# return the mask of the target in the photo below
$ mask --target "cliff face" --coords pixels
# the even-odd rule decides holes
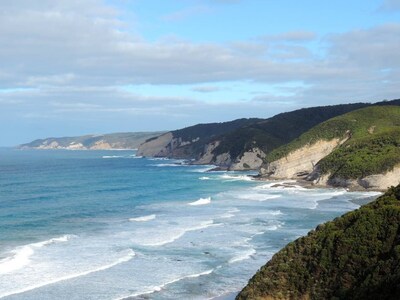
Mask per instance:
[[[150,156],[154,157],[161,156],[169,156],[172,150],[173,140],[173,136],[171,132],[168,132],[160,136],[152,138],[148,140],[139,146],[137,153],[138,156]]]
[[[163,136],[156,140],[151,139],[142,144],[139,148],[139,154],[145,156],[161,156],[175,158],[187,158],[194,159],[197,164],[214,164],[232,170],[255,170],[260,168],[266,155],[275,149],[295,139],[314,126],[331,118],[357,109],[371,106],[371,104],[363,103],[349,104],[308,108],[280,114],[268,119],[240,119],[229,122],[205,124],[201,124],[170,132],[169,138]],[[398,100],[379,103],[383,105],[392,104],[400,104]]]
[[[257,148],[253,148],[248,151],[244,152],[242,156],[237,158],[235,162],[231,164],[230,168],[228,169],[233,170],[252,170],[259,169],[261,166],[266,155],[261,149]]]
[[[268,163],[263,165],[260,172],[262,176],[274,179],[280,178],[304,179],[321,186],[327,185],[363,189],[385,190],[389,187],[400,183],[399,169],[400,165],[400,106],[375,106],[362,109],[331,119],[316,126],[292,142],[275,150],[267,156]]]
[[[330,222],[320,225],[306,236],[299,239],[289,244],[275,255],[268,263],[259,270],[237,297],[238,300],[245,299],[379,299],[400,299],[400,186],[396,186],[373,202]]]
[[[328,141],[324,140],[320,140],[310,145],[307,145],[291,152],[286,156],[270,163],[265,168],[261,168],[260,173],[262,175],[268,176],[273,179],[285,179],[289,178],[293,179],[306,176],[312,172],[319,161],[328,155],[340,145],[344,143],[347,139],[341,139],[337,138]]]
[[[219,146],[220,140],[220,136],[244,126],[247,126],[261,120],[262,119],[238,119],[233,121],[218,123],[200,124],[169,132],[157,138],[147,140],[139,147],[138,152],[140,155],[147,156],[155,156],[175,158],[194,159],[201,163],[207,164],[216,159],[216,155],[214,153],[215,148]]]

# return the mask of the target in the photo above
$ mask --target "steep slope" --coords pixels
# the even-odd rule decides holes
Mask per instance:
[[[168,132],[158,137],[149,139],[141,145],[138,150],[138,155],[148,156],[180,158],[190,158],[199,159],[204,151],[204,147],[214,139],[219,136],[235,130],[244,126],[255,123],[261,120],[256,118],[248,119],[243,118],[228,122],[204,124],[199,124],[174,131]]]
[[[163,132],[134,132],[130,133],[118,133],[99,135],[89,135],[74,137],[50,138],[36,140],[29,143],[20,145],[19,148],[26,149],[57,149],[80,150],[97,150],[120,149],[136,149],[143,142],[152,137],[159,136]]]
[[[333,117],[370,105],[363,103],[327,106],[307,108],[280,114],[266,120],[239,129],[227,135],[220,137],[220,141],[217,148],[213,151],[215,159],[212,163],[219,162],[217,157],[222,156],[230,158],[227,163],[230,164],[230,169],[237,170],[245,169],[245,164],[249,165],[249,161],[245,159],[251,153],[259,153],[257,163],[253,164],[253,169],[257,169],[261,166],[264,156],[274,149],[291,141],[314,126]]]
[[[373,106],[351,112],[341,116],[331,119],[316,126],[290,143],[276,149],[269,154],[266,159],[269,163],[261,169],[261,174],[273,178],[305,178],[317,184],[328,185],[372,187],[378,189],[385,189],[391,185],[397,185],[400,181],[400,153],[400,106]]]
[[[139,154],[146,156],[155,156],[181,158],[194,158],[198,164],[215,164],[233,170],[259,169],[266,155],[274,149],[291,141],[314,126],[333,117],[341,115],[354,110],[373,105],[400,105],[400,100],[393,100],[374,104],[362,103],[316,107],[301,109],[286,113],[282,113],[268,119],[243,119],[224,123],[202,124],[171,132],[157,139],[151,139],[139,147]]]
[[[245,299],[380,299],[400,299],[400,185],[395,188],[389,189],[387,193],[373,202],[334,220],[318,226],[315,231],[311,231],[308,235],[289,244],[275,255],[268,263],[259,270],[237,297],[238,300]]]
[[[364,103],[357,104],[339,105],[302,109],[287,113],[283,113],[266,120],[256,119],[241,119],[230,122],[206,124],[201,124],[170,132],[156,138],[148,140],[139,147],[138,154],[145,156],[155,156],[181,158],[192,158],[202,165],[211,163],[235,169],[257,169],[261,164],[266,153],[279,146],[290,141],[315,125],[332,117],[369,105]]]

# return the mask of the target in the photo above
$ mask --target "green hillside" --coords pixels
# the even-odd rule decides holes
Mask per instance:
[[[203,124],[199,124],[181,129],[172,131],[173,137],[180,138],[184,141],[196,140],[196,142],[190,144],[182,146],[175,150],[174,156],[181,158],[197,158],[201,155],[204,150],[205,145],[209,143],[219,136],[227,134],[238,129],[258,122],[262,120],[257,118],[243,118],[227,122],[215,123]]]
[[[360,178],[368,175],[380,173],[392,169],[400,160],[400,106],[372,106],[361,109],[333,118],[316,126],[288,144],[278,148],[271,152],[267,157],[267,161],[273,161],[283,157],[295,150],[319,140],[330,140],[334,138],[344,138],[349,137],[348,141],[319,162],[318,165],[322,173],[330,173],[331,177],[350,178]]]
[[[379,299],[400,299],[400,185],[395,188],[391,188],[387,193],[373,202],[330,222],[318,226],[316,230],[288,245],[279,252],[264,266],[259,270],[237,297],[237,299]]]
[[[383,132],[374,134],[369,137],[364,137],[350,141],[344,146],[336,150],[326,157],[321,160],[318,164],[320,171],[324,174],[330,173],[331,178],[336,177],[345,179],[358,178],[362,178],[370,175],[383,173],[392,170],[394,166],[400,163],[400,128],[395,128]]]
[[[217,138],[222,141],[219,146],[213,151],[216,155],[227,152],[231,154],[232,158],[240,155],[244,152],[254,147],[258,147],[266,153],[293,140],[316,125],[329,119],[346,113],[358,109],[372,105],[365,103],[357,103],[355,104],[350,104],[326,106],[314,107],[301,109],[290,112],[282,113],[268,119],[242,127],[223,136]]]
[[[292,112],[282,113],[270,118],[238,129],[217,138],[222,141],[219,146],[213,151],[217,155],[226,152],[230,153],[233,158],[239,156],[244,152],[256,146],[268,154],[275,149],[292,141],[315,126],[334,117],[342,115],[355,110],[371,106],[375,106],[400,105],[400,100],[393,100],[389,101],[378,102],[374,104],[366,103],[361,103],[325,106],[306,108],[293,111]]]
[[[176,158],[188,158],[197,159],[201,158],[205,151],[207,145],[218,141],[218,145],[212,152],[214,160],[221,154],[228,153],[232,163],[241,157],[243,153],[256,147],[260,149],[265,153],[269,153],[275,149],[292,141],[315,126],[334,117],[339,116],[358,109],[378,105],[400,105],[400,99],[380,102],[374,104],[368,103],[359,103],[314,107],[301,109],[289,112],[282,113],[267,119],[240,119],[229,122],[204,124],[199,124],[170,132],[175,140],[170,144],[167,145],[155,143],[155,148],[146,145],[142,148],[147,150],[143,152],[146,156],[146,151],[151,148],[150,153],[161,153],[158,155]],[[157,138],[152,138],[146,142],[149,142]],[[212,159],[210,163],[216,163]]]

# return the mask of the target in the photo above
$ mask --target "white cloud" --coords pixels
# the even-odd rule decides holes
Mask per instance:
[[[11,119],[25,116],[62,119],[66,128],[74,127],[66,121],[76,120],[77,128],[84,123],[87,129],[99,127],[98,132],[107,128],[97,125],[103,120],[108,120],[109,131],[128,124],[149,124],[149,115],[161,116],[156,121],[165,123],[163,128],[174,128],[199,122],[220,120],[219,112],[224,111],[225,121],[236,117],[269,116],[274,113],[303,106],[330,104],[351,101],[389,99],[398,97],[400,82],[400,23],[394,23],[322,37],[317,36],[311,32],[301,30],[228,43],[201,43],[169,38],[151,42],[129,32],[133,29],[119,20],[119,11],[99,0],[78,1],[64,0],[13,0],[3,1],[0,13],[0,58],[2,65],[0,72],[0,89],[16,92],[0,93],[0,118],[5,126]],[[221,91],[219,85],[237,81],[256,82],[270,85],[301,81],[305,86],[273,94],[265,90],[255,97],[251,93],[246,101],[235,100],[221,104],[210,101],[211,92]],[[118,87],[137,84],[164,85],[196,85],[192,90],[200,93],[198,99],[175,97],[154,97],[126,92]],[[31,88],[31,90],[20,90],[16,88]],[[393,6],[397,2],[386,1]]]

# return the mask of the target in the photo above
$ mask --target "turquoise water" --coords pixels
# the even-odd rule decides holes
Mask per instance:
[[[275,187],[275,183],[250,181],[246,173],[224,172],[205,172],[213,166],[190,166],[179,160],[137,158],[134,151],[22,151],[10,149],[0,149],[0,298],[12,299],[207,299],[241,289],[252,275],[276,252],[285,245],[317,225],[358,207],[352,200],[373,199],[378,193],[348,192],[344,190],[291,188]]]

